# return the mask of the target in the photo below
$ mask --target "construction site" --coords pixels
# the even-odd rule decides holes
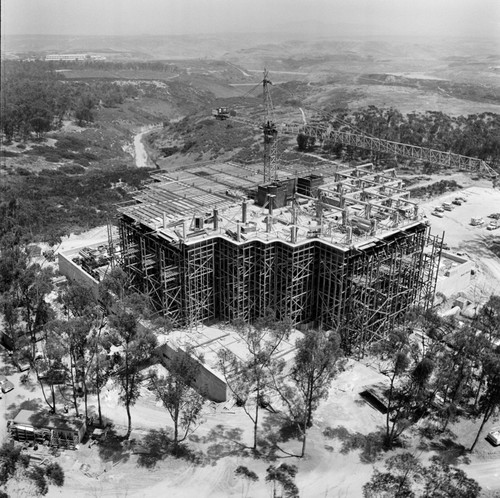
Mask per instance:
[[[383,337],[415,306],[427,310],[433,304],[444,236],[431,234],[426,215],[410,197],[395,169],[380,170],[371,163],[349,166],[328,160],[316,166],[277,164],[277,136],[304,134],[319,141],[332,140],[343,144],[430,162],[470,172],[493,173],[482,160],[364,136],[354,132],[339,132],[330,126],[305,124],[299,126],[276,124],[269,87],[267,71],[262,82],[265,117],[259,127],[263,132],[264,164],[200,163],[152,174],[151,182],[134,196],[132,203],[118,207],[119,242],[109,241],[103,261],[119,264],[128,275],[132,289],[148,296],[157,311],[175,327],[191,329],[200,324],[228,323],[238,319],[251,322],[271,310],[278,320],[290,319],[294,326],[339,330],[346,350],[362,352],[366,346]],[[233,120],[249,126],[253,123],[221,106],[211,113],[217,121]],[[80,254],[81,267],[91,268],[91,275],[99,280],[105,272],[85,254]]]
[[[327,160],[315,166],[278,164],[277,136],[304,134],[322,142],[329,140],[347,145],[438,164],[467,172],[483,173],[495,180],[494,172],[482,160],[450,153],[363,136],[356,132],[340,132],[330,125],[312,124],[293,125],[276,123],[269,87],[268,73],[264,71],[263,88],[264,120],[258,126],[263,133],[263,164],[200,163],[152,174],[150,183],[135,195],[132,202],[118,207],[119,242],[108,235],[108,245],[81,253],[71,261],[89,272],[96,284],[105,274],[109,262],[120,265],[128,275],[132,289],[148,296],[157,311],[175,327],[191,330],[201,324],[229,323],[237,319],[250,323],[271,310],[278,320],[288,319],[298,328],[315,327],[340,331],[346,351],[361,352],[401,322],[410,308],[428,309],[433,303],[440,264],[443,234],[430,234],[430,225],[423,210],[410,197],[395,169],[380,169],[369,163],[351,166]],[[230,120],[251,126],[252,122],[221,106],[213,111],[213,117],[220,121]],[[73,263],[63,261],[73,278]]]
[[[332,165],[326,166],[322,174],[283,178],[263,184],[258,170],[225,164],[198,167],[175,175],[163,174],[152,175],[156,181],[135,197],[136,204],[120,208],[119,224],[122,266],[128,274],[134,289],[150,296],[156,308],[177,326],[192,327],[199,323],[230,322],[238,318],[250,322],[271,308],[279,319],[290,318],[293,323],[340,330],[348,347],[363,345],[383,336],[412,306],[419,305],[426,309],[432,302],[439,263],[441,239],[429,233],[428,225],[393,170],[375,171],[372,164],[332,171]],[[242,192],[241,196],[232,197],[234,191]]]

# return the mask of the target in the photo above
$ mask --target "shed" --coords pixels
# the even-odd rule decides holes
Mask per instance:
[[[38,412],[22,409],[14,419],[7,422],[8,428],[11,436],[18,441],[30,441],[40,443],[46,442],[52,446],[75,449],[76,445],[82,441],[86,431],[86,425],[84,421],[73,417],[64,417],[57,415],[51,414],[45,411]]]

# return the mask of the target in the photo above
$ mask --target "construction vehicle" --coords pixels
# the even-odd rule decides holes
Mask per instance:
[[[225,120],[229,118],[231,116],[227,107],[220,107],[218,108],[217,108],[212,111],[212,115],[217,119],[221,120]]]

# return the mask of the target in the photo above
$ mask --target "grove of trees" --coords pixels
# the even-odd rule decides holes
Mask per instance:
[[[135,85],[101,81],[85,82],[66,80],[49,65],[43,62],[25,62],[3,61],[2,66],[2,102],[0,116],[1,128],[8,142],[15,137],[26,140],[32,133],[39,137],[61,126],[63,119],[75,119],[80,126],[94,121],[94,110],[98,104],[108,107],[114,107],[124,102],[125,99],[137,96],[138,90]]]
[[[152,319],[146,298],[129,291],[127,277],[120,268],[113,269],[100,285],[99,297],[93,290],[73,281],[57,291],[57,298],[48,298],[54,290],[52,269],[33,261],[27,242],[29,235],[7,223],[0,234],[0,249],[2,257],[1,310],[16,361],[27,360],[41,389],[48,409],[57,413],[62,407],[57,393],[62,382],[68,386],[74,411],[88,417],[87,397],[96,394],[101,424],[100,392],[108,380],[115,384],[128,419],[126,437],[130,435],[133,424],[131,409],[139,397],[140,387],[146,381],[172,421],[171,447],[175,455],[201,421],[203,394],[192,390],[199,366],[188,356],[175,358],[166,375],[146,374],[157,345],[154,320],[146,329],[139,318]],[[404,443],[405,435],[423,418],[434,422],[435,433],[441,434],[459,417],[466,415],[479,421],[478,432],[470,450],[474,449],[486,425],[500,411],[500,348],[495,345],[500,338],[500,297],[492,296],[474,319],[461,327],[430,312],[415,311],[405,326],[396,329],[385,340],[381,340],[368,352],[380,361],[380,368],[386,379],[387,412],[383,446],[388,452]],[[237,357],[225,349],[219,356],[221,370],[236,401],[250,419],[253,435],[249,448],[257,456],[264,456],[263,412],[279,415],[281,422],[294,429],[301,446],[292,456],[302,457],[307,454],[306,440],[320,402],[327,398],[333,380],[345,367],[346,361],[338,332],[307,329],[296,342],[293,362],[284,363],[280,353],[284,341],[289,341],[292,328],[289,320],[277,320],[271,309],[252,324],[237,320],[231,325],[238,333],[245,350],[245,357]],[[428,496],[445,496],[443,488],[475,490],[477,485],[455,469],[437,460],[420,472],[415,466],[411,475],[399,470],[406,463],[389,460],[389,474],[377,471],[369,485],[373,488],[430,489]],[[276,496],[296,496],[293,467],[282,466],[270,466],[265,480],[270,483]],[[411,338],[412,329],[418,329],[427,338],[421,343]],[[242,470],[238,475],[250,485],[256,479]],[[420,477],[422,473],[437,476],[432,485]],[[436,482],[448,482],[438,493]]]
[[[371,105],[365,108],[350,112],[343,110],[331,113],[329,120],[333,127],[342,130],[350,130],[378,138],[413,145],[427,147],[482,159],[496,169],[500,169],[500,115],[488,112],[463,116],[451,116],[439,111],[415,112],[404,114],[393,108],[381,108]],[[371,157],[374,162],[394,159],[381,153],[356,150],[350,146],[328,143],[324,147],[338,155],[345,155],[346,159],[363,158]]]

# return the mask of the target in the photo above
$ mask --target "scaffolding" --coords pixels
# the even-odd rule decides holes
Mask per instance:
[[[427,221],[419,215],[418,206],[410,200],[393,170],[378,172],[370,164],[334,172],[329,180],[319,186],[315,198],[294,193],[292,205],[274,210],[272,201],[263,206],[229,199],[202,189],[212,188],[193,182],[190,186],[185,173],[178,191],[179,182],[163,175],[156,178],[160,183],[138,197],[138,205],[123,207],[119,225],[123,266],[134,289],[148,295],[156,308],[175,325],[192,328],[201,323],[241,319],[250,323],[271,309],[278,319],[290,319],[294,325],[311,323],[324,329],[334,329],[340,332],[346,350],[362,352],[366,346],[380,339],[405,318],[408,311],[416,305],[426,309],[431,305],[435,289],[442,238],[430,235]]]

